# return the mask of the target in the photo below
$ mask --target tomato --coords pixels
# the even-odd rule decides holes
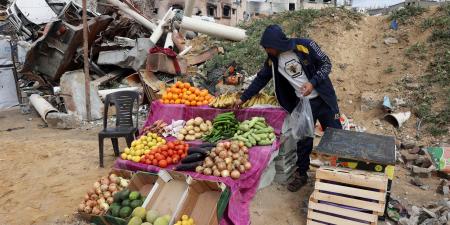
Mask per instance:
[[[183,152],[185,151],[181,150],[176,151],[178,152],[178,155],[181,155],[185,153]]]
[[[148,159],[149,157],[149,160],[151,160],[155,159],[155,156],[153,155],[149,155]]]
[[[169,154],[168,155],[168,151],[164,151],[163,153],[162,151],[162,156],[163,154],[166,158]]]
[[[165,156],[161,154],[158,153],[155,158],[155,159],[159,161],[165,159]]]
[[[173,150],[168,150],[168,155],[171,156],[175,153],[174,152]]]
[[[173,162],[173,161],[171,157],[167,157],[167,159],[166,160],[168,165],[172,164]]]
[[[167,145],[169,149],[174,149],[175,145],[173,144],[175,143],[169,142]]]
[[[165,160],[160,160],[159,163],[159,167],[163,168],[167,167],[167,161]]]
[[[148,159],[146,160],[145,161],[146,164],[151,164],[151,160]]]
[[[178,145],[174,148],[177,150],[184,150],[184,146],[182,145]]]
[[[185,153],[181,155],[182,160],[183,159],[187,156],[186,155]]]
[[[152,161],[152,165],[158,166],[156,165],[158,165],[158,161],[159,160],[155,159]]]
[[[189,146],[186,142],[184,145],[185,150],[186,149],[190,148],[189,147]]]
[[[179,162],[179,158],[178,157],[174,157],[172,161],[173,164],[177,164]]]
[[[162,151],[167,151],[169,147],[168,145],[162,145],[161,148]]]

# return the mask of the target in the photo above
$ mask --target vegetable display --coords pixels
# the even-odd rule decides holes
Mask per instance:
[[[249,148],[256,145],[271,145],[275,141],[276,137],[275,132],[274,134],[274,129],[265,122],[265,118],[261,117],[253,117],[252,119],[243,121],[239,126],[238,130],[232,139],[242,141],[244,142],[245,146]]]
[[[201,139],[203,136],[207,135],[211,132],[212,128],[212,122],[208,120],[204,120],[200,117],[196,117],[195,119],[191,119],[186,122],[185,126],[181,129],[177,135],[177,139],[180,140],[192,141],[197,139]]]
[[[176,140],[178,141],[169,142],[156,148],[152,151],[146,154],[141,157],[139,162],[142,163],[157,166],[162,168],[166,168],[167,166],[172,164],[176,164],[187,156],[188,144],[182,141]]]
[[[195,106],[208,105],[213,98],[206,89],[202,90],[192,86],[188,83],[184,83],[179,81],[173,85],[165,90],[167,91],[162,95],[162,104],[184,104],[190,106]]]
[[[262,93],[261,95],[261,93],[254,96],[243,104],[242,103],[242,107],[246,108],[251,107],[257,105],[268,105],[279,106],[278,102],[275,96],[270,96],[266,94]]]
[[[129,220],[128,225],[168,225],[172,216],[168,215],[161,216],[158,214],[160,213],[155,210],[148,210],[148,212],[145,208],[141,207],[136,207],[131,214],[131,219]]]
[[[106,177],[102,177],[99,181],[95,182],[91,190],[89,190],[85,196],[83,201],[79,204],[78,209],[79,212],[83,212],[88,214],[101,215],[105,214],[113,203],[114,201],[113,196],[120,191],[128,186],[129,180],[118,176],[113,173]]]
[[[214,145],[210,145],[206,144],[207,145],[201,145],[198,147],[189,147],[187,157],[182,160],[181,159],[181,164],[176,167],[175,170],[182,171],[195,171],[196,167],[202,165],[205,158],[206,157],[210,154],[210,150],[212,149]]]
[[[233,137],[238,128],[239,124],[233,112],[228,112],[219,114],[214,118],[213,123],[213,128],[210,134],[204,137],[203,140],[204,140],[210,143],[216,143],[220,140],[224,140]]]
[[[134,215],[140,210],[136,208],[142,208],[143,201],[145,200],[145,197],[141,195],[138,191],[130,191],[129,189],[125,189],[121,191],[116,193],[113,198],[113,202],[110,207],[108,214],[114,216],[114,217],[127,218],[131,215],[135,216]],[[145,209],[144,211],[144,217],[145,215]]]
[[[127,160],[131,160],[135,162],[139,162],[141,160],[141,156],[145,154],[149,153],[154,149],[159,146],[166,143],[166,141],[165,140],[154,133],[147,133],[147,135],[142,135],[138,140],[134,140],[132,143],[130,148],[125,148],[124,152],[121,154],[121,158]]]
[[[233,179],[239,179],[242,174],[251,169],[252,165],[249,161],[248,149],[242,141],[227,141],[218,143],[216,147],[211,149],[211,151],[204,161],[202,165],[197,166],[195,170],[197,173],[201,173],[205,175],[211,175],[219,177],[230,177]]]
[[[163,136],[163,135],[168,124],[161,120],[156,120],[152,125],[145,127],[144,128],[142,131],[142,135],[145,135],[150,132],[150,133],[154,133],[158,135],[159,136]]]

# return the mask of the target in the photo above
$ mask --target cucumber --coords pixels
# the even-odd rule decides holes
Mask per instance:
[[[251,134],[250,136],[249,134],[248,139],[252,145],[256,145],[256,141]]]
[[[274,131],[272,127],[268,127],[266,128],[257,130],[255,133],[255,134],[270,133],[274,132]]]
[[[261,141],[261,139],[257,134],[251,133],[251,136],[257,141]]]

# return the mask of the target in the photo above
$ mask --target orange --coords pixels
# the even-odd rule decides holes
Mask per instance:
[[[162,97],[162,99],[167,99],[167,94],[163,94]]]
[[[173,94],[172,93],[168,93],[167,95],[167,99],[169,99],[169,100],[173,98]]]
[[[201,93],[201,91],[197,89],[196,91],[195,89],[195,93],[196,95],[200,95]]]
[[[185,103],[186,106],[189,106],[190,104],[189,100],[188,102],[187,100]]]
[[[190,91],[186,91],[186,94],[191,95],[193,93]]]
[[[175,102],[175,104],[180,104],[181,102],[181,100],[180,99],[176,99]]]
[[[195,98],[196,101],[199,101],[199,97],[197,95]]]
[[[179,81],[177,81],[175,85],[177,86],[175,87],[181,88],[183,86],[183,82]]]
[[[191,87],[190,84],[186,82],[186,84],[185,82],[183,86],[185,86],[183,87],[187,89]]]
[[[181,104],[185,104],[186,100],[182,99],[180,101]]]
[[[197,106],[199,106],[203,105],[203,103],[199,101],[197,102]]]
[[[170,104],[174,104],[176,102],[174,100],[170,100]]]
[[[167,100],[167,99],[162,102],[165,104],[169,104],[170,103],[169,100]]]
[[[196,101],[192,101],[191,100],[190,105],[194,106],[198,103]]]
[[[184,94],[187,90],[186,88],[185,88],[183,88],[181,89]]]
[[[190,87],[189,90],[190,91],[193,93],[195,93],[196,89],[194,87]]]
[[[202,90],[204,91],[201,91],[199,95],[203,97],[207,95],[208,94],[206,90]]]
[[[204,100],[203,103],[204,105],[208,105],[210,103],[206,100]]]
[[[178,97],[178,94],[174,93],[173,95],[172,93],[172,99],[174,99],[174,100],[178,99],[179,95]]]
[[[195,100],[196,96],[192,94],[189,96],[189,98],[192,102],[193,101]]]

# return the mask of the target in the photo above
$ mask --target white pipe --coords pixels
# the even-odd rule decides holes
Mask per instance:
[[[220,24],[201,20],[188,17],[184,16],[181,22],[181,28],[189,30],[223,38],[236,41],[240,41],[246,38],[246,32],[245,30]]]
[[[37,94],[32,94],[29,98],[30,102],[39,114],[44,121],[46,121],[46,116],[47,118],[48,113],[53,112],[57,112],[59,111],[55,108],[47,101],[39,95]]]
[[[185,3],[184,12],[184,16],[189,17],[193,16],[192,15],[195,2],[195,0],[186,0]]]
[[[144,17],[135,11],[130,8],[125,4],[117,0],[107,0],[109,3],[117,7],[122,11],[128,15],[133,18],[139,23],[148,29],[152,30],[153,32],[157,27],[157,26],[149,21]]]
[[[168,48],[173,49],[174,44],[172,40],[172,32],[168,32],[166,36],[165,45],[164,43],[164,48]]]
[[[192,48],[192,46],[190,46],[186,47],[180,54],[179,52],[179,56],[183,56],[189,52]]]
[[[154,44],[156,44],[162,35],[164,30],[163,31],[163,26],[166,24],[167,20],[173,18],[174,14],[173,10],[172,12],[172,7],[171,7],[164,16],[161,20],[156,28],[153,32],[151,36],[150,37],[150,41]]]
[[[99,90],[98,93],[100,97],[104,100],[106,97],[106,95],[120,91],[137,91],[140,89],[137,87],[128,87],[126,88],[109,89],[101,90]]]

